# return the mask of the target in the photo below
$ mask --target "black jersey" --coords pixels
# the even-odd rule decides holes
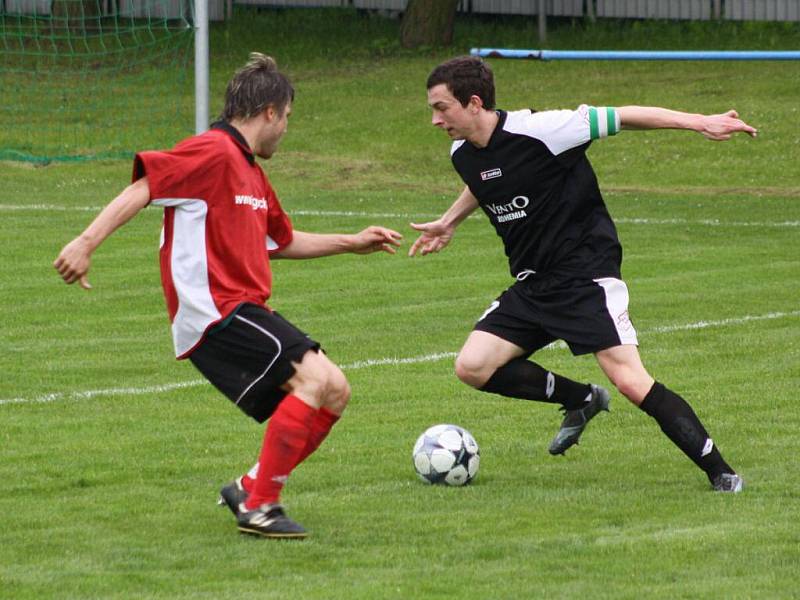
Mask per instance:
[[[619,116],[613,108],[596,108],[583,105],[575,111],[498,111],[499,121],[486,147],[478,148],[464,140],[455,141],[450,152],[454,166],[503,240],[512,276],[522,280],[534,271],[539,276],[553,273],[592,277],[620,277],[622,251],[615,228],[602,198],[595,174],[585,154],[591,140],[619,132]]]

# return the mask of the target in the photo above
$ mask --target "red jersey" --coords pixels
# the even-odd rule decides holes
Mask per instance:
[[[243,137],[236,129],[225,123],[217,123],[206,133],[183,140],[171,150],[141,152],[135,156],[133,180],[148,176],[151,204],[165,208],[160,250],[161,278],[172,328],[176,357],[185,359],[201,341],[209,328],[227,317],[242,303],[265,304],[271,293],[270,251],[283,250],[292,240],[292,226],[269,182]]]

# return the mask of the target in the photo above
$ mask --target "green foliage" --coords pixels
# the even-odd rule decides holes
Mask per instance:
[[[573,107],[581,102],[658,104],[702,113],[735,107],[761,134],[716,145],[688,132],[629,132],[594,144],[589,152],[626,250],[624,268],[644,361],[654,376],[689,399],[730,462],[743,474],[749,487],[736,497],[714,495],[702,474],[663,437],[656,424],[614,392],[611,413],[601,415],[566,457],[551,458],[545,450],[561,418],[554,408],[471,391],[454,378],[450,358],[422,361],[425,356],[456,352],[477,317],[509,282],[500,242],[481,216],[465,221],[450,247],[436,257],[344,256],[308,261],[276,261],[273,306],[323,343],[331,359],[343,366],[354,391],[351,407],[324,445],[293,474],[284,494],[289,513],[313,534],[303,543],[271,543],[238,536],[230,513],[213,505],[219,486],[253,464],[263,429],[244,418],[187,363],[174,361],[157,270],[160,211],[149,208],[109,239],[94,255],[91,293],[63,285],[50,265],[58,252],[129,181],[129,160],[49,165],[0,162],[0,235],[5,246],[0,292],[4,321],[0,334],[0,508],[4,516],[0,561],[0,598],[566,598],[792,598],[800,556],[797,389],[800,384],[798,328],[800,191],[795,166],[800,161],[794,64],[548,64],[494,60],[501,107]],[[423,83],[431,67],[450,54],[387,49],[379,56],[370,49],[389,42],[396,23],[353,12],[267,11],[214,27],[212,42],[214,105],[232,70],[252,49],[268,52],[289,68],[298,91],[289,131],[278,154],[264,166],[298,230],[351,231],[379,222],[415,238],[407,223],[433,218],[448,206],[461,186],[448,161],[448,138],[430,126]],[[429,488],[416,480],[410,446],[427,425],[449,421],[466,426],[481,443],[482,467],[475,484],[463,489]],[[605,381],[594,361],[556,347],[536,356],[546,367],[584,381]],[[416,358],[417,362],[364,366],[369,359]],[[336,53],[318,48],[320,30],[326,32]],[[491,24],[458,22],[456,35]],[[458,53],[478,41],[459,37]],[[778,31],[778,48],[791,43]]]
[[[192,33],[184,20],[157,18],[87,17],[77,23],[40,16],[34,19],[8,13],[0,15],[0,159],[43,161],[130,156],[139,146],[161,147],[194,130],[191,54]],[[236,18],[211,25],[212,101],[218,104],[231,71],[243,63],[252,49],[278,56],[283,69],[311,77],[352,74],[373,69],[377,62],[396,58],[428,60],[427,65],[453,53],[464,53],[477,46],[529,48],[538,46],[535,18],[460,16],[456,22],[454,48],[406,50],[399,47],[399,21],[352,9],[309,9],[263,10],[237,6]],[[684,22],[604,20],[594,23],[571,19],[550,19],[549,48],[672,49],[791,49],[800,30],[795,23]],[[160,15],[162,0],[152,0],[151,14]],[[77,5],[86,0],[64,0],[63,6]],[[709,66],[711,71],[723,71],[728,64]]]

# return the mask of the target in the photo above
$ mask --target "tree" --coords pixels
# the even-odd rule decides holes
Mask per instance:
[[[408,48],[413,48],[421,46],[448,46],[452,43],[456,11],[460,0],[408,0],[408,4],[401,22],[400,32],[401,46]]]

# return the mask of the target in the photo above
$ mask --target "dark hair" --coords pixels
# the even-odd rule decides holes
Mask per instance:
[[[468,56],[462,56],[450,60],[437,66],[430,74],[427,81],[427,90],[439,84],[445,84],[452,95],[464,106],[468,104],[471,96],[475,95],[481,98],[484,108],[492,110],[495,106],[495,90],[493,74],[489,66],[480,57]]]
[[[253,51],[249,56],[249,60],[247,64],[236,72],[228,84],[225,95],[225,104],[220,118],[226,122],[236,118],[241,119],[249,119],[259,114],[271,104],[280,115],[289,103],[294,100],[294,89],[287,77],[278,71],[276,62],[273,58]]]

